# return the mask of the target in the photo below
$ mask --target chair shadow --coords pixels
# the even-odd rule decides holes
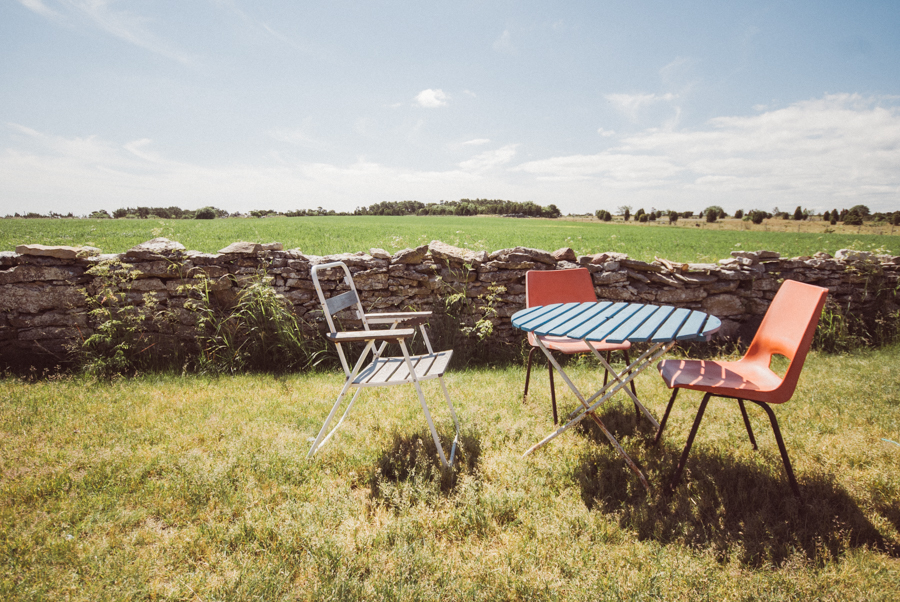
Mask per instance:
[[[848,492],[837,484],[831,474],[798,475],[801,492],[807,502],[803,506],[792,493],[776,453],[770,466],[757,467],[738,463],[724,455],[693,449],[682,480],[672,495],[664,492],[682,450],[661,445],[658,449],[643,445],[642,466],[654,489],[648,494],[640,485],[623,460],[607,446],[585,454],[575,469],[573,477],[581,489],[581,496],[587,508],[615,515],[620,526],[634,532],[640,540],[652,539],[665,544],[679,544],[712,551],[722,563],[733,558],[748,566],[782,565],[793,555],[800,553],[811,562],[821,564],[842,554],[850,548],[869,548],[900,558],[900,545],[885,538],[866,517]],[[879,509],[894,524],[900,523],[900,506]]]
[[[462,475],[473,474],[477,471],[482,451],[480,438],[475,433],[468,431],[460,432],[454,464],[450,469],[442,465],[434,442],[428,430],[411,434],[394,433],[391,447],[380,455],[368,478],[372,498],[382,499],[396,491],[395,484],[413,484],[443,495],[450,493],[456,487]],[[439,433],[442,441],[451,441],[453,437],[447,438],[444,433]],[[445,448],[445,454],[451,450]]]

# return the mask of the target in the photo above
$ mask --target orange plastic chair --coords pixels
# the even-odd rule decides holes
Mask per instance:
[[[531,270],[526,273],[526,307],[572,302],[596,302],[597,298],[589,270],[584,268],[565,270]],[[528,341],[531,346],[528,358],[525,384],[523,396],[523,404],[527,398],[533,355],[539,347],[536,338],[540,337],[541,341],[548,350],[566,354],[592,353],[591,347],[606,353],[607,363],[612,351],[622,351],[626,365],[630,363],[628,352],[631,346],[630,342],[619,343],[591,342],[590,346],[583,341],[566,337],[538,335],[528,332]],[[558,424],[558,420],[553,373],[553,367],[548,360],[548,367],[554,424]],[[604,387],[608,380],[608,371],[604,371]],[[632,392],[637,395],[633,380],[631,386]]]
[[[789,400],[794,392],[829,290],[787,279],[780,287],[745,355],[739,361],[665,360],[658,364],[659,371],[667,386],[674,389],[656,436],[655,443],[659,441],[679,389],[689,389],[705,392],[683,452],[669,486],[671,492],[679,481],[691,447],[709,399],[713,396],[737,400],[753,448],[758,449],[744,404],[745,400],[754,402],[765,410],[770,420],[792,490],[798,498],[802,499],[778,425],[770,404],[780,404]],[[785,356],[790,362],[783,379],[769,368],[774,355]]]

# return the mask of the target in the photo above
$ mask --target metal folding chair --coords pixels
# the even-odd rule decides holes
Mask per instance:
[[[753,402],[763,408],[769,418],[791,487],[795,495],[802,499],[775,415],[769,404],[782,404],[792,397],[813,338],[827,294],[827,289],[786,279],[779,289],[744,357],[738,361],[666,360],[659,362],[658,368],[663,379],[673,392],[658,430],[655,442],[659,441],[679,389],[691,389],[705,392],[683,452],[669,486],[672,490],[679,481],[709,399],[713,396],[736,399],[753,448],[757,446],[744,404],[745,400]],[[774,355],[786,356],[790,363],[783,378],[769,368]]]
[[[459,423],[443,377],[452,355],[452,351],[434,352],[424,326],[432,312],[400,312],[367,314],[364,310],[348,267],[342,261],[313,266],[312,279],[323,309],[330,332],[325,336],[334,343],[347,378],[335,403],[306,457],[314,455],[331,437],[343,422],[363,388],[404,384],[413,384],[416,390],[442,464],[449,468],[453,464],[459,437]],[[421,381],[439,379],[455,428],[455,433],[448,459],[441,444],[423,393]],[[341,269],[346,291],[326,299],[319,273]],[[338,331],[334,316],[345,310],[352,310],[362,325],[362,331]],[[420,328],[427,354],[410,356],[405,340],[414,335],[416,326]],[[342,344],[366,343],[352,369]],[[351,387],[358,388],[335,427],[327,431],[346,394]],[[383,357],[388,342],[394,342],[399,345],[402,355],[395,357]],[[386,329],[370,330],[371,325],[391,325]]]

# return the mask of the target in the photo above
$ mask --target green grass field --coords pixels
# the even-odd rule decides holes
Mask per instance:
[[[361,251],[377,246],[392,252],[436,240],[470,249],[491,251],[522,245],[551,251],[569,246],[581,255],[605,251],[623,252],[636,259],[649,261],[658,256],[675,261],[696,262],[712,261],[727,257],[734,250],[774,250],[785,256],[811,255],[819,251],[831,253],[843,248],[900,254],[900,229],[893,236],[882,229],[860,228],[858,233],[792,232],[766,230],[761,227],[742,230],[744,223],[670,226],[665,224],[643,225],[566,220],[516,219],[489,217],[413,217],[340,216],[334,217],[184,220],[0,219],[0,251],[12,251],[18,244],[79,245],[95,246],[107,253],[119,253],[151,238],[164,237],[180,242],[188,249],[213,253],[235,241],[280,242],[288,249],[297,248],[306,253],[317,255]]]
[[[427,431],[412,387],[366,390],[341,432],[310,462],[304,455],[342,383],[338,372],[217,378],[153,375],[101,384],[75,376],[32,382],[11,378],[0,379],[0,599],[7,600],[822,600],[894,601],[900,579],[900,436],[900,383],[896,347],[838,356],[811,353],[794,399],[776,410],[808,508],[799,507],[789,489],[765,414],[748,407],[761,450],[752,451],[736,407],[722,399],[711,402],[691,455],[685,481],[670,499],[659,493],[683,445],[700,396],[687,392],[678,399],[660,448],[654,448],[646,421],[636,424],[630,403],[613,402],[600,414],[647,473],[654,490],[648,497],[605,440],[592,429],[572,430],[526,460],[521,453],[553,428],[545,372],[537,371],[527,405],[520,400],[525,373],[521,366],[450,373],[448,386],[464,428],[463,451],[456,473],[441,476],[430,450],[416,443]],[[639,377],[637,390],[657,417],[663,412],[668,392],[652,370]],[[577,383],[591,383],[600,376],[591,361],[569,365]],[[433,403],[438,429],[449,432],[447,410]],[[559,389],[561,408],[574,408],[575,398]],[[437,399],[436,383],[427,383],[426,396]]]

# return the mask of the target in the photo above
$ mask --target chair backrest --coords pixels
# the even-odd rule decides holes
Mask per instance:
[[[356,316],[362,323],[364,330],[370,330],[369,326],[349,268],[342,262],[332,262],[313,266],[312,271],[312,280],[324,312],[329,329],[332,334],[337,332],[333,316],[343,310],[355,307]],[[333,269],[342,269],[344,276],[344,283],[349,290],[326,299],[324,288],[320,281],[319,272]],[[350,367],[345,357],[340,343],[336,343],[337,351],[346,374],[350,375]]]
[[[583,268],[564,270],[531,270],[526,273],[526,307],[571,302],[593,302],[597,301],[592,278],[588,269]]]
[[[790,363],[781,384],[766,401],[772,403],[782,403],[790,399],[796,387],[799,376],[812,342],[827,295],[828,289],[791,280],[785,280],[770,305],[742,361],[758,363],[768,366],[773,355],[781,355],[789,359]]]

